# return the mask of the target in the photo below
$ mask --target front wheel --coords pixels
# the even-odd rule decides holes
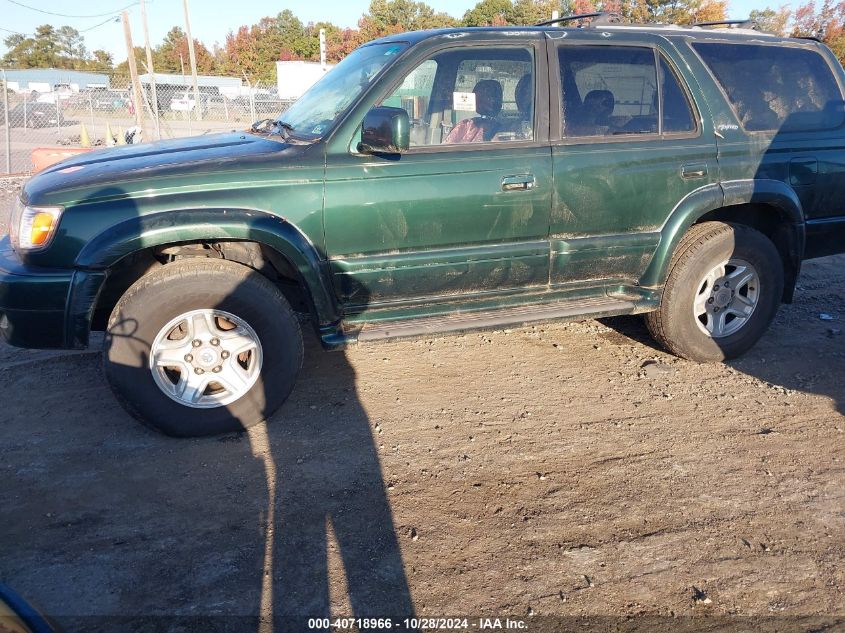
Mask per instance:
[[[111,314],[105,339],[104,372],[119,401],[136,418],[165,434],[186,437],[210,435],[242,430],[263,421],[279,407],[291,392],[304,355],[300,327],[286,299],[270,281],[248,267],[226,261],[197,259],[165,265],[140,279],[123,295]]]
[[[653,336],[673,354],[695,361],[719,361],[737,357],[752,347],[768,328],[777,311],[783,292],[783,265],[776,247],[765,235],[748,226],[718,222],[706,222],[692,227],[680,242],[673,258],[659,309],[646,315],[646,323]]]

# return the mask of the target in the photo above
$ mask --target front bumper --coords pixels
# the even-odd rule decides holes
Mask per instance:
[[[11,248],[8,237],[4,237],[0,242],[0,336],[11,345],[29,348],[66,348],[66,306],[73,276],[73,271],[40,268],[25,266]]]

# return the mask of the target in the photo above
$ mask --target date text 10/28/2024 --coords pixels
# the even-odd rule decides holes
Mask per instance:
[[[308,629],[315,630],[351,631],[380,630],[442,630],[461,631],[484,630],[527,630],[527,624],[524,620],[505,618],[405,618],[401,619],[383,618],[308,618]]]

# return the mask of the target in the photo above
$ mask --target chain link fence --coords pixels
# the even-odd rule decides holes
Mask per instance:
[[[44,147],[80,147],[90,142],[91,146],[121,144],[128,138],[132,142],[184,137],[245,128],[257,120],[276,117],[290,105],[291,101],[277,98],[274,86],[244,86],[239,80],[227,77],[203,77],[198,104],[189,78],[178,77],[173,83],[156,83],[157,107],[154,103],[152,83],[142,81],[142,134],[135,133],[136,120],[131,83],[127,77],[117,76],[108,78],[107,85],[78,87],[70,75],[50,86],[21,87],[20,82],[6,82],[0,69],[0,174],[26,174],[32,171],[32,151]]]

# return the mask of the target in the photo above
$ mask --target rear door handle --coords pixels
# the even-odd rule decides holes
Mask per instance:
[[[681,174],[683,179],[693,179],[705,177],[708,173],[706,164],[688,164],[682,166]]]
[[[503,191],[508,191],[529,190],[534,188],[536,183],[535,177],[531,174],[524,174],[522,175],[516,175],[506,176],[502,178],[502,183],[501,187]]]

